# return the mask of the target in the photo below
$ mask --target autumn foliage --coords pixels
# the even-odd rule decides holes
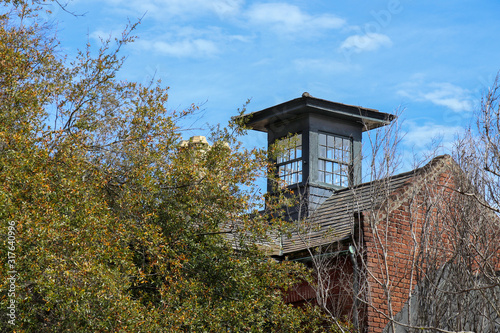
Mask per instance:
[[[122,64],[119,52],[123,45],[132,41],[133,24],[118,39],[107,41],[98,49],[88,44],[75,59],[65,59],[53,32],[38,16],[44,1],[3,1],[0,22],[0,236],[0,330],[22,332],[78,332],[279,331],[322,330],[326,325],[316,308],[292,308],[283,302],[283,292],[299,278],[307,277],[307,272],[295,264],[273,262],[252,245],[253,240],[263,238],[270,227],[286,227],[286,222],[270,225],[266,216],[255,215],[259,194],[254,187],[255,179],[269,168],[265,151],[243,149],[236,139],[245,131],[236,123],[213,128],[209,148],[181,147],[182,119],[189,116],[197,106],[176,113],[167,109],[168,90],[156,81],[147,86],[117,80],[116,75]],[[15,322],[6,309],[13,301],[15,305]],[[10,279],[14,275],[14,294],[9,293]]]

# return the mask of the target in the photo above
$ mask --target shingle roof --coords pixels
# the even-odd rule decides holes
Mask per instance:
[[[406,190],[410,184],[423,184],[429,176],[439,173],[445,165],[449,164],[452,160],[449,155],[444,155],[435,158],[423,167],[380,180],[364,183],[352,188],[348,188],[337,191],[329,198],[304,222],[296,222],[295,231],[291,233],[291,238],[284,235],[275,235],[274,243],[266,244],[270,249],[271,255],[284,255],[310,248],[342,241],[350,237],[353,231],[355,214],[376,209],[391,201],[398,201],[408,195]]]

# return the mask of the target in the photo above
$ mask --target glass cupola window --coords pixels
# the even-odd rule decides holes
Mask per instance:
[[[348,187],[351,179],[352,161],[352,142],[350,138],[343,137],[324,133],[319,133],[318,138],[318,182],[343,187]]]
[[[277,144],[280,153],[277,159],[278,174],[280,179],[284,181],[285,186],[300,183],[302,182],[302,135],[300,134],[295,135],[295,136],[279,140]]]

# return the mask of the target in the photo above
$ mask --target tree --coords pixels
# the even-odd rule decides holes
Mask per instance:
[[[258,194],[254,187],[255,179],[270,167],[265,151],[243,149],[237,139],[245,130],[233,120],[226,128],[214,127],[210,138],[211,146],[180,145],[181,131],[179,121],[196,110],[196,106],[182,112],[169,112],[165,106],[169,92],[157,81],[145,86],[115,79],[124,59],[119,56],[120,47],[133,40],[134,23],[118,39],[106,41],[98,51],[89,45],[71,62],[60,56],[58,42],[47,25],[38,19],[43,1],[20,1],[3,1],[4,14],[0,17],[0,227],[1,240],[0,301],[2,309],[1,331],[35,332],[72,331],[312,331],[325,329],[322,313],[316,308],[294,308],[283,303],[283,292],[300,278],[307,279],[308,271],[297,264],[273,262],[253,245],[253,240],[265,237],[271,227],[286,228],[286,223],[275,218],[273,224],[268,223],[268,217],[255,214]]]

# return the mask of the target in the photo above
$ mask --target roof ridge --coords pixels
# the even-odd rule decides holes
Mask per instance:
[[[371,185],[374,183],[401,178],[402,178],[411,174],[416,174],[422,172],[427,169],[434,167],[438,163],[442,161],[444,162],[448,160],[455,163],[451,156],[448,154],[444,154],[435,157],[428,162],[428,163],[423,166],[416,168],[412,170],[403,172],[398,174],[389,176],[381,179],[378,179],[361,183],[352,187],[348,187],[341,189],[335,191],[333,195],[341,192],[358,189],[366,186]]]

